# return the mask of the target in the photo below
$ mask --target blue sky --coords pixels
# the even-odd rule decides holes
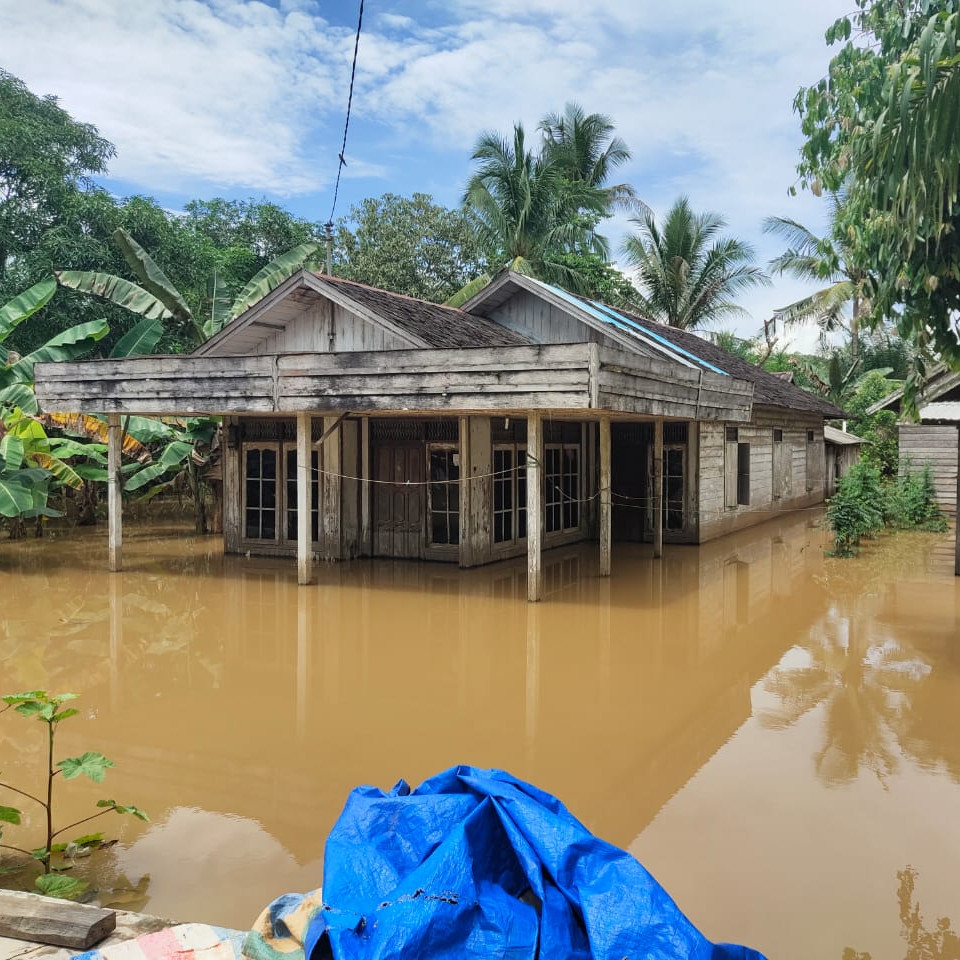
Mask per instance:
[[[656,212],[664,213],[679,193],[688,193],[695,208],[723,213],[732,232],[751,242],[764,262],[780,250],[760,229],[766,214],[789,215],[818,230],[823,224],[823,204],[811,196],[789,197],[801,135],[791,103],[798,87],[822,77],[831,53],[822,40],[825,28],[852,6],[850,0],[680,0],[667,4],[645,0],[367,0],[347,154],[337,214],[365,196],[423,190],[445,204],[457,203],[470,170],[470,152],[480,130],[507,130],[519,119],[531,130],[546,112],[561,110],[568,99],[611,116],[634,157],[619,173]],[[76,118],[94,123],[118,148],[105,185],[116,194],[151,194],[173,210],[194,197],[267,197],[312,220],[329,216],[353,47],[358,3],[285,0],[0,0],[0,66],[21,77],[36,93],[55,94]],[[731,326],[753,335],[773,308],[797,298],[805,288],[778,278],[772,288],[751,294],[743,303],[751,315]],[[622,218],[609,222],[605,231],[615,251],[629,224]],[[800,334],[792,345],[809,347],[814,337]]]

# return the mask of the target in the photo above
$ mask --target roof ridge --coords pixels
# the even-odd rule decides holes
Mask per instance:
[[[461,316],[474,317],[460,309],[431,301],[352,280],[323,273],[313,273],[317,278],[323,281],[353,285],[365,289],[414,302],[449,311]]]

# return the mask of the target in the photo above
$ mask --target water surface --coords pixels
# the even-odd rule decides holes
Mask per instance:
[[[246,927],[269,900],[288,890],[308,890],[321,882],[323,841],[353,785],[418,781],[454,763],[502,767],[558,795],[590,829],[639,857],[709,937],[749,943],[776,958],[841,957],[845,948],[893,959],[908,956],[897,896],[904,875],[913,878],[906,906],[919,904],[926,929],[943,916],[960,921],[960,582],[952,577],[952,545],[937,535],[902,534],[872,542],[855,562],[825,558],[819,512],[802,512],[699,548],[669,545],[661,562],[643,545],[615,546],[612,579],[599,579],[596,544],[547,553],[544,603],[527,604],[522,560],[466,571],[439,564],[369,561],[318,566],[316,585],[298,589],[294,562],[223,556],[217,538],[195,538],[185,526],[127,527],[122,575],[108,575],[104,533],[76,531],[36,542],[0,542],[0,686],[3,692],[37,688],[80,692],[81,715],[61,728],[61,756],[98,748],[117,762],[103,786],[58,782],[63,818],[84,816],[91,801],[107,795],[148,809],[149,826],[106,817],[102,826],[121,843],[76,868],[92,872],[103,900],[172,917]],[[36,783],[42,729],[36,722],[0,716],[0,769],[13,783]],[[39,845],[36,817],[18,835]]]

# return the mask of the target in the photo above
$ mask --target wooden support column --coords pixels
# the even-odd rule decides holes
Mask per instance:
[[[955,576],[960,577],[960,422],[957,426],[958,439],[957,462],[957,479],[955,521]]]
[[[473,566],[473,530],[471,505],[472,485],[471,479],[473,458],[472,456],[469,417],[459,417],[459,475],[460,481],[458,485],[459,507],[459,567],[464,568]]]
[[[108,488],[107,492],[108,506],[108,569],[113,572],[119,572],[122,568],[122,481],[121,466],[122,432],[120,414],[108,414],[108,453],[107,478]]]
[[[241,464],[240,429],[237,418],[224,417],[221,436],[222,476],[222,488],[223,492],[222,505],[222,529],[225,553],[230,554],[240,553],[241,515]]]
[[[311,515],[312,471],[311,467],[312,455],[312,416],[308,413],[297,413],[297,463],[296,467],[297,487],[297,551],[298,585],[309,585],[312,580],[312,546]]]
[[[335,429],[338,417],[324,417],[324,433],[326,437],[322,448],[323,474],[321,505],[321,517],[323,548],[323,555],[325,560],[339,560],[341,553],[341,439],[339,429]]]
[[[662,557],[663,545],[663,419],[657,419],[654,424],[653,465],[653,494],[652,501],[654,513],[653,518],[653,554],[656,559]]]
[[[543,460],[544,456],[543,443],[542,421],[540,413],[533,413],[527,416],[527,448],[526,471],[528,571],[527,581],[528,589],[528,600],[532,602],[540,601],[542,593],[542,535],[543,513]]]
[[[600,419],[599,430],[600,452],[599,489],[599,504],[600,514],[599,531],[600,553],[600,577],[610,577],[611,569],[612,526],[611,455],[611,424],[609,416]]]
[[[362,556],[372,556],[371,525],[372,505],[371,494],[370,423],[370,419],[367,415],[361,418],[360,454],[361,468],[361,486],[360,495],[361,525],[360,552]]]

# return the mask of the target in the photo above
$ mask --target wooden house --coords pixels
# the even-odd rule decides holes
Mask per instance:
[[[901,474],[910,469],[929,468],[936,492],[937,501],[943,511],[957,520],[955,573],[960,576],[960,468],[960,371],[952,371],[940,365],[932,373],[922,389],[918,402],[918,416],[916,420],[905,416],[902,407],[903,391],[899,390],[873,406],[868,412],[873,413],[885,409],[894,410],[900,417],[898,439]]]
[[[826,498],[832,497],[836,492],[839,482],[860,459],[861,447],[865,441],[861,438],[846,431],[827,425],[824,429],[826,464],[824,477]]]
[[[123,415],[215,414],[224,417],[224,550],[297,557],[299,582],[310,583],[313,556],[334,560],[365,556],[449,561],[467,567],[527,554],[529,599],[541,597],[541,550],[586,539],[600,540],[601,573],[609,575],[612,540],[649,541],[658,557],[664,541],[701,543],[784,512],[822,502],[825,471],[824,419],[842,415],[835,407],[697,337],[576,296],[534,279],[505,271],[461,309],[448,308],[335,278],[300,271],[190,355],[36,365],[36,393],[43,410],[106,412],[112,427],[110,563],[120,566],[119,442]]]

